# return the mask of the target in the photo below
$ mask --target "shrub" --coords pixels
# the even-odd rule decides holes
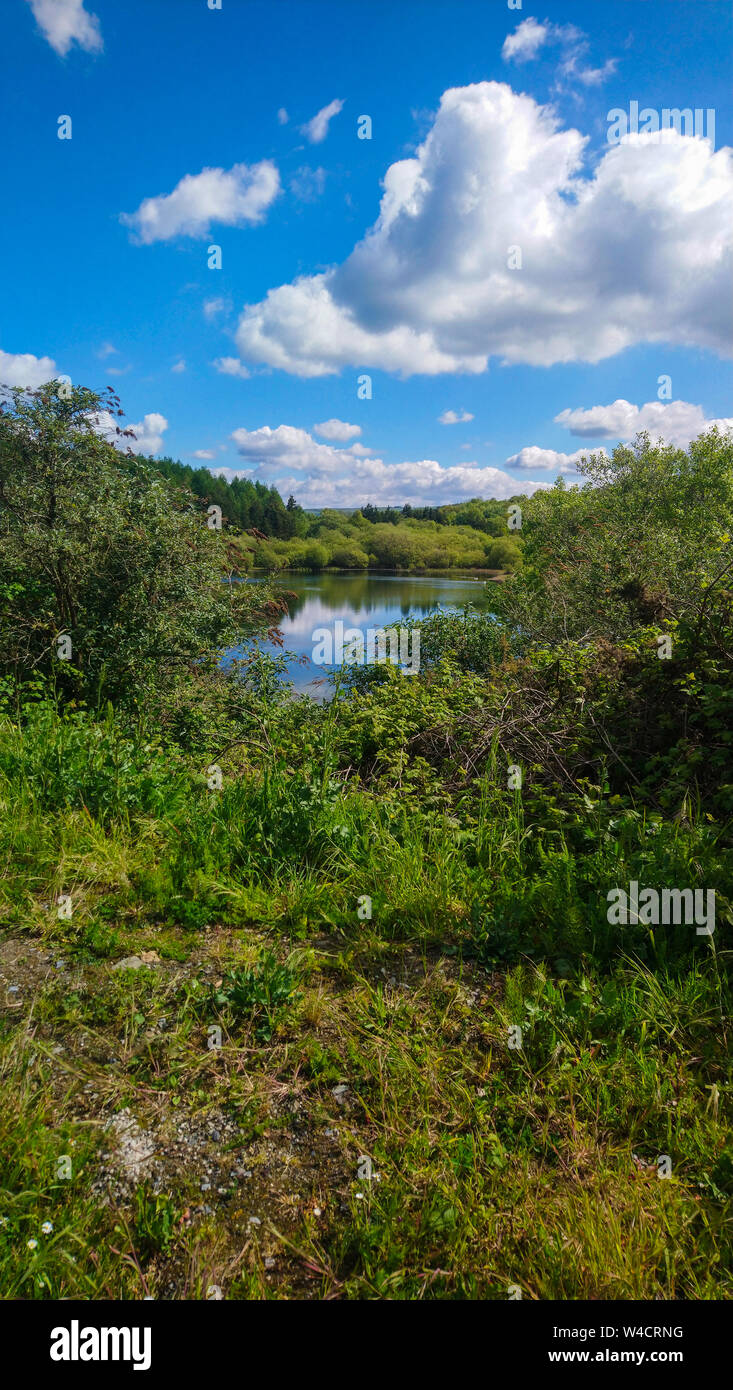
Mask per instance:
[[[329,563],[335,567],[347,569],[362,569],[367,568],[369,561],[367,553],[357,545],[348,542],[337,546],[333,549]]]
[[[272,952],[264,952],[255,966],[244,966],[227,972],[221,983],[212,993],[212,1002],[216,1008],[225,1010],[234,1018],[245,1018],[253,1024],[256,1039],[260,1042],[270,1042],[279,1021],[296,992],[296,981],[293,972],[286,966],[280,965]]]

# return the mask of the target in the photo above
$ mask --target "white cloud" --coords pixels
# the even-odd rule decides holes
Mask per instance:
[[[640,432],[648,432],[653,439],[661,437],[666,442],[683,448],[704,431],[716,425],[723,431],[733,428],[733,418],[707,418],[701,406],[682,401],[664,402],[656,400],[638,407],[622,398],[609,405],[563,411],[553,418],[575,436],[597,439],[631,440]],[[554,471],[557,475],[575,473],[580,459],[592,452],[606,454],[606,449],[590,446],[570,454],[536,446],[527,446],[506,460],[506,466],[521,469]]]
[[[565,409],[555,417],[555,422],[562,425],[576,436],[614,439],[626,441],[631,439],[639,432],[648,432],[652,438],[662,437],[664,441],[684,448],[695,437],[716,424],[722,431],[733,427],[733,418],[708,419],[701,406],[683,401],[662,402],[658,400],[637,406],[624,399],[617,399],[613,404],[585,409]]]
[[[194,451],[190,456],[199,460],[213,460],[216,456],[216,452],[213,450],[207,450],[203,449]]]
[[[132,441],[130,446],[134,453],[154,454],[160,450],[163,444],[163,435],[168,427],[168,421],[162,414],[156,413],[145,414],[142,421],[131,426],[136,436],[136,440]]]
[[[236,357],[229,356],[216,359],[212,364],[218,373],[246,379],[251,375],[249,371]]]
[[[185,175],[170,194],[146,198],[134,214],[120,214],[120,221],[131,229],[139,243],[148,244],[180,235],[208,237],[212,223],[238,227],[256,224],[262,221],[267,210],[281,190],[279,173],[273,161],[265,160],[253,165],[236,164],[230,170],[207,168],[197,175]]]
[[[99,433],[108,441],[124,452],[128,449],[135,454],[152,455],[159,451],[163,444],[163,435],[168,427],[168,421],[161,413],[147,413],[141,422],[136,423],[120,422],[108,411],[100,411],[92,421]],[[120,429],[129,429],[134,432],[135,438],[118,436],[115,431],[118,424]]]
[[[59,376],[55,362],[49,357],[39,358],[32,354],[12,354],[0,350],[0,385],[34,389]]]
[[[570,454],[536,446],[526,446],[517,453],[506,460],[507,466],[522,469],[533,469],[552,470],[558,474],[574,473],[581,458],[589,453],[588,449],[580,450]],[[602,449],[595,452],[606,452]]]
[[[112,355],[118,355],[118,349],[110,342],[108,341],[103,343],[96,353],[98,358],[103,360]]]
[[[478,352],[463,359],[439,349],[432,328],[420,333],[403,324],[374,333],[357,320],[352,309],[335,301],[332,292],[334,272],[299,279],[270,292],[261,304],[246,307],[239,321],[236,338],[242,357],[267,364],[306,378],[336,373],[348,364],[374,366],[408,375],[415,372],[432,374],[461,370],[479,372],[486,366],[486,355]]]
[[[284,107],[280,107],[277,113],[277,118],[280,125],[284,125],[288,123],[289,117],[287,110]]]
[[[526,61],[535,57],[540,48],[548,39],[551,29],[550,25],[541,23],[530,16],[518,24],[517,28],[505,39],[502,49],[502,58],[506,61],[513,59],[517,61]]]
[[[701,346],[722,353],[729,352],[733,152],[670,130],[653,136],[630,134],[602,152],[590,177],[581,174],[587,139],[578,130],[562,128],[557,113],[502,83],[485,82],[445,92],[431,131],[414,156],[387,169],[379,218],[342,265],[270,290],[262,302],[245,306],[236,332],[239,356],[309,378],[369,366],[403,374],[484,371],[490,358],[541,366],[574,361],[598,362],[633,344],[652,341]],[[523,269],[509,269],[507,249],[521,243]]]
[[[57,54],[65,56],[74,42],[89,52],[98,52],[104,47],[98,17],[85,11],[84,0],[27,0],[36,21],[44,36]]]
[[[305,135],[309,142],[314,144],[323,143],[328,133],[329,124],[333,117],[340,112],[344,104],[343,100],[335,99],[324,107],[308,122],[300,127],[301,133]]]
[[[182,373],[186,371],[186,364],[185,359],[180,359],[172,366],[171,371],[174,373]]]
[[[314,432],[322,437],[332,441],[347,441],[360,435],[362,431],[360,426],[342,421],[336,418],[332,418],[313,427]]]
[[[204,301],[203,308],[203,312],[206,319],[211,321],[219,314],[228,311],[231,307],[231,301],[223,297],[218,297]]]
[[[452,410],[445,410],[438,418],[439,423],[446,425],[450,425],[468,422],[474,419],[474,415],[464,410],[458,413]]]
[[[568,78],[577,78],[585,87],[597,86],[616,71],[617,65],[617,59],[608,59],[601,68],[584,67],[580,65],[577,55],[571,54],[561,66],[561,74]]]
[[[236,430],[230,435],[239,453],[250,461],[262,464],[269,460],[275,462],[277,466],[300,470],[315,469],[332,472],[339,468],[347,467],[352,455],[352,449],[336,449],[332,445],[319,443],[305,430],[293,426],[281,425],[273,429],[269,426],[264,426],[252,431],[242,428]]]
[[[469,463],[446,467],[433,460],[387,464],[381,458],[367,457],[359,444],[340,449],[315,441],[307,431],[282,424],[274,429],[267,426],[251,431],[243,428],[234,431],[231,438],[248,466],[240,470],[224,469],[225,476],[254,475],[268,482],[275,481],[279,489],[295,493],[302,505],[310,507],[333,506],[361,506],[370,501],[385,504],[436,504],[479,496],[506,498],[522,492],[529,493],[548,484],[529,480],[520,482],[502,470]]]
[[[524,62],[535,58],[542,47],[548,44],[559,44],[563,47],[556,90],[563,90],[563,78],[576,80],[586,87],[598,85],[616,70],[617,60],[609,59],[599,68],[583,66],[582,60],[589,47],[588,40],[582,31],[572,24],[560,25],[547,22],[541,23],[532,18],[527,18],[519,24],[514,32],[506,37],[502,50],[504,61],[514,60]]]

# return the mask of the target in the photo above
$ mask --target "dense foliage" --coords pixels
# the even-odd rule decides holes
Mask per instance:
[[[98,704],[101,699],[125,699],[143,705],[153,690],[169,686],[175,674],[211,659],[214,652],[269,624],[276,611],[268,591],[221,583],[231,566],[223,534],[207,526],[207,517],[186,492],[166,481],[148,461],[120,453],[100,435],[95,423],[104,408],[123,415],[115,398],[106,400],[80,387],[66,393],[54,383],[35,392],[13,391],[0,410],[0,659],[3,675],[20,686],[33,679],[57,684],[60,694]]]
[[[245,566],[270,571],[285,568],[319,571],[330,567],[349,570],[380,569],[407,571],[426,569],[465,568],[512,570],[521,563],[521,538],[507,531],[508,502],[493,502],[491,516],[480,526],[458,519],[470,512],[465,508],[439,510],[450,515],[441,519],[416,517],[408,508],[393,514],[387,511],[385,519],[370,519],[367,508],[348,514],[325,509],[309,518],[305,532],[288,541],[245,539]],[[497,536],[488,528],[490,524],[501,531]]]

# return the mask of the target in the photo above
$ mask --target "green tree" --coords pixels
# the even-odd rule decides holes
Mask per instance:
[[[522,571],[504,584],[496,597],[503,613],[526,640],[548,643],[603,637],[618,641],[646,624],[661,627],[676,618],[694,619],[710,586],[718,586],[733,567],[733,435],[712,428],[683,450],[640,434],[632,445],[619,445],[609,458],[605,453],[589,455],[578,468],[587,486],[567,488],[563,482],[522,502]]]
[[[221,533],[208,527],[206,513],[180,485],[169,482],[148,462],[114,448],[100,433],[101,411],[116,421],[123,415],[116,395],[102,396],[80,387],[69,391],[56,381],[36,391],[6,391],[0,415],[0,662],[19,683],[40,676],[52,679],[61,695],[94,702],[107,697],[140,704],[184,668],[194,668],[267,625],[269,592],[249,585],[222,582],[228,571],[227,543]],[[117,424],[119,444],[129,434]]]
[[[303,549],[302,558],[301,562],[304,567],[312,571],[317,571],[325,568],[329,561],[329,553],[325,546],[318,541],[314,540],[306,543]]]
[[[515,570],[521,561],[521,554],[520,549],[515,540],[508,536],[502,536],[491,541],[486,550],[486,564],[491,568],[502,570]]]

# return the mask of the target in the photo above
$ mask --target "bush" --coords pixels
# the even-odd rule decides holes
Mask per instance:
[[[302,550],[302,555],[300,562],[304,568],[314,572],[325,568],[329,561],[328,551],[324,545],[317,541],[309,541]]]
[[[368,567],[369,558],[366,552],[355,544],[345,543],[335,547],[332,552],[329,564],[339,568],[350,569],[363,569]]]
[[[512,570],[517,568],[521,561],[521,552],[517,543],[511,537],[501,537],[492,541],[487,547],[485,564],[490,568],[501,570]]]

